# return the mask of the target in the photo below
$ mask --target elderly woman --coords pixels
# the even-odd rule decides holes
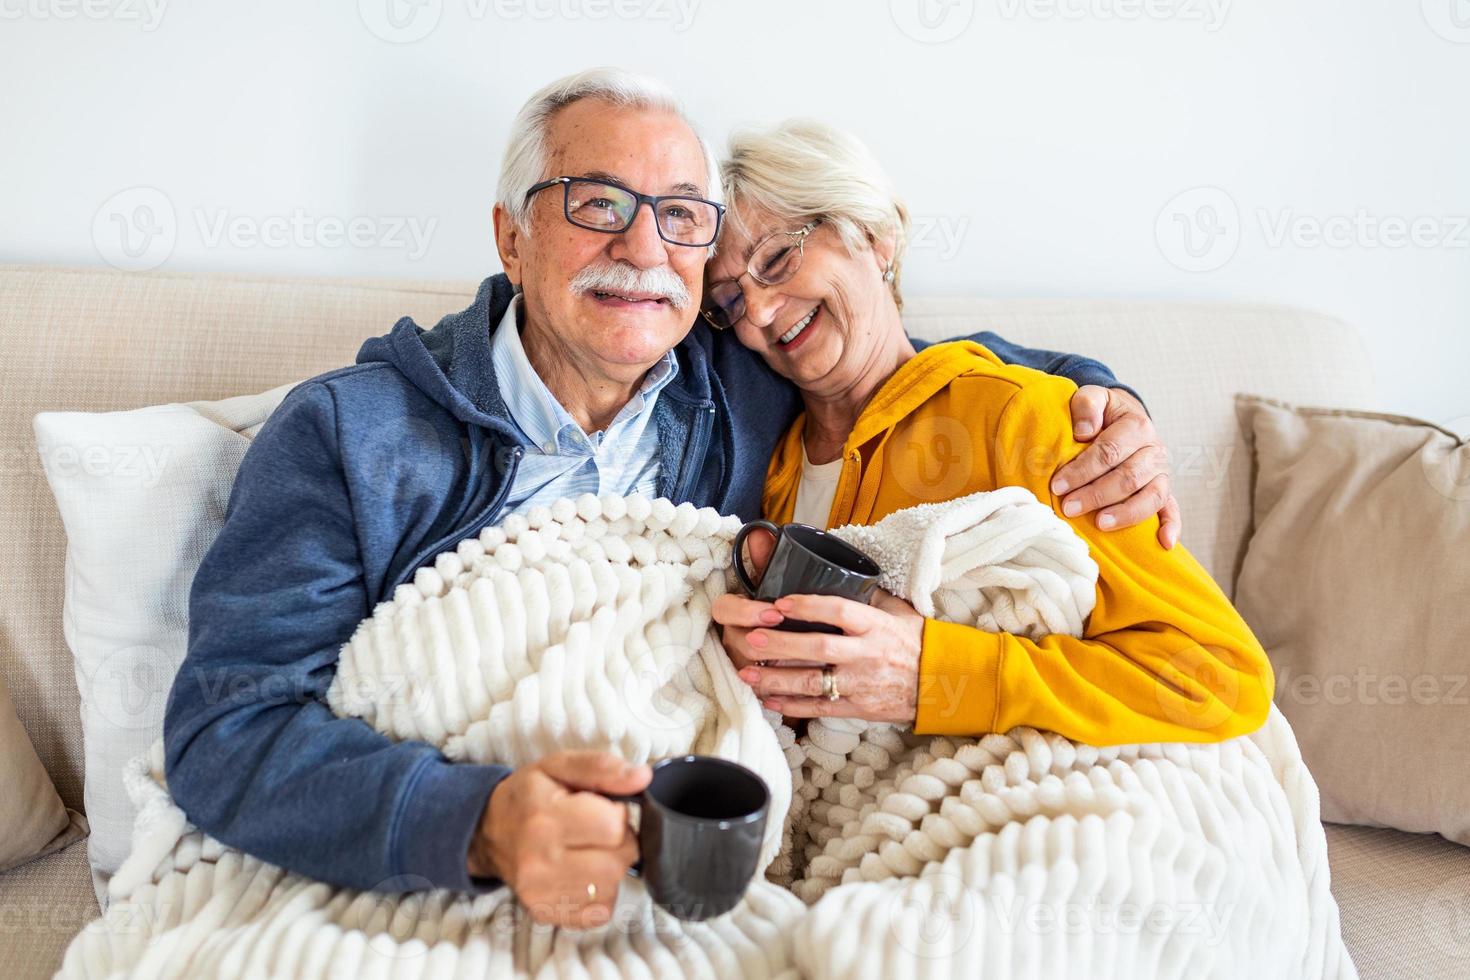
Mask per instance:
[[[714,611],[741,677],[772,708],[791,718],[834,715],[909,724],[919,733],[976,735],[1027,724],[1092,744],[1221,740],[1252,731],[1264,722],[1274,687],[1270,664],[1260,644],[1216,584],[1184,547],[1158,548],[1158,517],[1122,530],[1101,532],[1091,519],[1067,515],[1047,482],[1056,465],[1080,453],[1065,406],[1074,384],[1066,379],[1003,363],[986,347],[964,340],[915,350],[903,327],[899,281],[907,214],[881,168],[857,139],[813,122],[795,122],[734,137],[724,171],[730,220],[708,274],[704,315],[715,329],[727,329],[801,389],[805,407],[769,464],[764,497],[764,516],[778,523],[798,521],[822,527],[871,523],[900,508],[1012,485],[1027,487],[1084,538],[1099,569],[1096,604],[1081,638],[1056,634],[1037,640],[924,618],[907,602],[882,592],[871,606],[836,597],[793,595],[769,604],[734,595],[722,596]],[[773,630],[785,618],[835,624],[843,635]]]

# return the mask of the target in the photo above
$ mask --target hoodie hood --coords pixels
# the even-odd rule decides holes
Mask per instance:
[[[497,274],[482,281],[472,304],[464,310],[444,316],[431,330],[421,327],[410,317],[401,318],[389,333],[366,340],[357,353],[356,364],[387,362],[395,367],[427,396],[459,420],[497,431],[514,440],[516,436],[493,369],[490,331],[499,323],[515,294],[505,274]]]
[[[974,341],[960,340],[926,347],[907,361],[883,384],[863,409],[848,438],[845,448],[849,453],[881,434],[887,432],[961,375],[992,367],[1004,367],[1003,362],[992,352]]]
[[[889,377],[862,409],[841,451],[842,468],[827,526],[867,522],[887,465],[886,448],[895,429],[963,375],[1000,373],[1009,369],[992,351],[974,341],[964,340],[925,346]],[[806,413],[802,412],[787,431],[772,458],[768,471],[763,497],[763,512],[766,518],[782,524],[792,519],[806,453],[803,438]],[[905,469],[907,463],[901,456],[891,462],[899,473],[898,482],[903,487],[922,486],[927,481]],[[969,415],[954,418],[963,425],[974,424]],[[915,498],[912,503],[933,502]]]

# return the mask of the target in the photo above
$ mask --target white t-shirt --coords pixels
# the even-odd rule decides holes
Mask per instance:
[[[816,464],[811,462],[803,442],[803,464],[792,521],[826,529],[839,479],[843,461],[841,456],[828,463]]]

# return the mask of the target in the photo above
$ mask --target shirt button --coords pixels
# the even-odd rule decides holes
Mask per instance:
[[[543,452],[549,455],[554,453],[556,449],[556,446],[554,442],[547,442],[543,447]]]

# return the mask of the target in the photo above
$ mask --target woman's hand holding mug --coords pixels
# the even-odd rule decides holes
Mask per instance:
[[[736,539],[736,559],[739,580],[755,597],[731,593],[716,599],[712,616],[722,627],[722,639],[743,681],[750,685],[765,706],[789,718],[835,716],[912,724],[917,710],[919,660],[925,620],[909,603],[876,587],[876,564],[834,537],[799,524],[778,529],[764,521],[747,525]],[[872,597],[869,603],[848,596],[788,591],[807,588],[814,580],[819,588]],[[759,584],[745,570],[739,544],[747,539]],[[826,632],[790,630],[792,620],[806,630],[822,625]],[[873,586],[864,590],[861,578],[872,571]],[[826,566],[835,564],[852,575],[849,579]],[[774,557],[780,582],[769,579]],[[766,535],[750,533],[760,527]]]

